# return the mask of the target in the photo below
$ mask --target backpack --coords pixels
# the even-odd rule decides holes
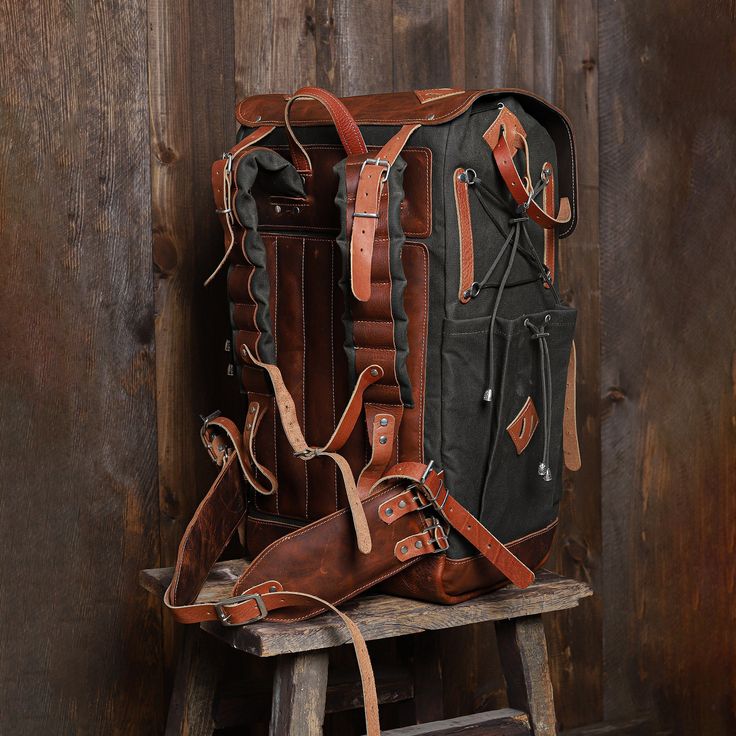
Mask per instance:
[[[313,616],[379,584],[385,592],[442,603],[457,603],[510,582],[525,588],[548,555],[557,521],[563,462],[572,470],[580,466],[575,423],[575,310],[563,304],[558,291],[558,240],[572,233],[576,221],[574,149],[570,123],[560,111],[531,93],[515,90],[434,89],[338,99],[326,90],[306,86],[292,96],[272,94],[249,97],[238,104],[239,142],[211,168],[216,207],[225,235],[224,255],[214,274],[226,272],[235,367],[244,398],[244,420],[241,424],[215,413],[204,420],[200,437],[220,471],[184,534],[166,603],[180,622],[215,620],[234,626],[262,619],[293,621]],[[196,602],[201,586],[236,530],[251,562],[224,602]]]

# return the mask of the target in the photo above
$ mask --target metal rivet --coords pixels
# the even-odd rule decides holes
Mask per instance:
[[[277,214],[281,213],[281,206],[279,205],[275,205],[274,209]]]
[[[247,358],[247,349],[245,345],[244,344],[241,348],[241,353],[244,358]]]
[[[377,368],[372,368],[370,372],[371,376],[377,376],[379,372]]]
[[[387,442],[387,437],[385,436],[380,436],[379,438],[379,442],[381,445],[385,445]]]
[[[255,413],[256,411],[256,406],[251,406],[250,411],[251,413]]]
[[[435,114],[430,114],[427,118],[427,120],[431,120],[435,119]]]
[[[398,507],[402,509],[406,507],[407,504],[405,500],[400,500],[398,504]]]
[[[294,214],[298,215],[301,212],[300,207],[298,207],[298,206],[294,208]]]
[[[394,512],[392,508],[391,509],[390,507],[385,510],[385,515],[388,516],[392,516]]]
[[[269,588],[269,592],[272,593],[276,592],[278,590],[277,587],[278,586],[272,585]]]
[[[423,542],[421,540],[417,540],[415,543],[415,547],[420,550],[423,546]]]
[[[259,115],[255,118],[255,122],[257,122],[261,121],[262,117],[263,116]]]
[[[384,418],[380,419],[380,426],[384,426],[384,427],[388,425],[388,420],[387,418]]]
[[[400,549],[400,550],[402,554],[406,554],[408,552],[408,548],[406,545],[402,545],[402,546]]]
[[[246,426],[246,430],[251,430],[252,426],[252,424],[251,423],[247,423]]]

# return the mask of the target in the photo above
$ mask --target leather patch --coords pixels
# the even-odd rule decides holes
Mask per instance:
[[[515,445],[517,452],[518,456],[525,450],[532,438],[539,423],[538,415],[531,397],[528,397],[522,408],[506,429]]]
[[[455,95],[464,93],[465,90],[454,88],[434,88],[436,89],[415,90],[415,95],[422,105],[423,104]]]

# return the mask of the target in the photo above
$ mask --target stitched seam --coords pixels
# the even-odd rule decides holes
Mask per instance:
[[[301,279],[302,326],[302,338],[303,342],[302,353],[302,418],[303,434],[306,438],[307,433],[306,394],[306,351],[307,347],[306,338],[306,325],[305,304],[306,300],[305,287],[305,251],[306,243],[305,238],[302,238]],[[305,461],[304,465],[305,483],[305,518],[309,519],[309,480],[308,465]]]
[[[352,591],[330,605],[336,606],[387,578],[397,574],[406,567],[416,562],[418,558],[414,558],[404,562],[398,567],[387,572]],[[308,613],[303,616],[296,618],[283,618],[279,619],[280,622],[289,623],[293,623],[311,618],[329,609],[323,605],[319,610]]]
[[[422,254],[422,258],[424,275],[424,298],[422,314],[423,319],[422,330],[420,382],[420,389],[418,402],[420,405],[420,413],[419,430],[420,434],[419,451],[420,462],[423,462],[424,456],[424,407],[425,403],[424,384],[424,380],[426,368],[426,336],[428,324],[428,254],[426,248],[420,244],[406,243],[406,245],[419,248]]]
[[[505,546],[509,548],[516,547],[521,544],[549,532],[552,529],[558,524],[558,518],[556,520],[544,528],[506,544]],[[456,560],[445,558],[445,563],[454,565],[463,564],[467,564],[469,561],[476,560],[484,556],[481,554]]]
[[[334,325],[335,321],[334,314],[334,264],[335,246],[330,251],[330,326],[329,324],[330,336],[331,361],[330,365],[331,371],[332,407],[332,421],[333,433],[337,425],[336,410],[335,383],[335,361],[334,338]],[[338,490],[337,465],[335,464],[333,469],[333,473],[335,498],[335,510],[338,510]]]
[[[274,343],[274,356],[276,361],[278,355],[277,346],[277,320],[278,298],[278,277],[279,273],[278,266],[278,235],[274,240],[275,271],[274,276]],[[278,456],[277,433],[277,422],[275,397],[272,397],[270,402],[273,421],[274,459],[274,475],[278,479]],[[278,481],[275,493],[275,505],[276,513],[279,514],[279,498]]]
[[[344,508],[336,512],[304,527],[277,540],[259,555],[251,566],[249,566],[235,585],[239,586],[242,580],[248,573],[252,573],[268,555],[272,553],[279,546],[288,540],[297,538],[303,534],[312,532],[336,517],[345,515],[350,512],[349,508]],[[371,498],[375,498],[384,495],[398,487],[399,483],[387,489],[374,494]]]

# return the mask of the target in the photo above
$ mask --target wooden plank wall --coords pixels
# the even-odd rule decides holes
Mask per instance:
[[[0,3],[0,106],[0,167],[2,260],[0,402],[0,622],[0,732],[7,734],[161,733],[164,719],[160,606],[137,587],[137,570],[159,560],[153,285],[151,269],[151,225],[145,0],[130,0],[113,8],[96,3],[12,2]]]
[[[731,174],[736,156],[736,75],[734,71],[735,12],[733,2],[601,3],[601,284],[603,325],[602,383],[605,399],[603,430],[603,504],[606,713],[613,718],[639,709],[654,711],[661,726],[679,734],[736,734],[736,651],[734,589],[736,573],[736,332],[731,324],[736,313],[735,289],[736,180]]]
[[[222,280],[206,291],[200,284],[219,258],[221,234],[209,198],[209,163],[233,140],[236,97],[316,83],[344,95],[438,86],[522,85],[549,98],[567,110],[578,132],[580,225],[562,248],[564,297],[578,307],[579,407],[584,469],[568,479],[552,567],[589,581],[601,595],[548,623],[559,720],[566,727],[649,710],[676,733],[733,733],[734,639],[717,640],[710,631],[733,629],[734,405],[733,256],[724,233],[733,232],[734,144],[733,8],[727,0],[676,0],[672,7],[650,2],[578,0],[274,0],[134,0],[117,2],[0,1],[0,188],[0,236],[5,247],[2,323],[0,438],[2,574],[0,661],[0,721],[3,733],[160,733],[178,632],[135,583],[139,567],[173,562],[177,541],[213,471],[197,442],[198,414],[234,405],[234,383],[225,380],[226,315]],[[447,715],[491,706],[502,697],[492,633],[477,626],[444,643]],[[344,735],[359,719],[334,726]]]

